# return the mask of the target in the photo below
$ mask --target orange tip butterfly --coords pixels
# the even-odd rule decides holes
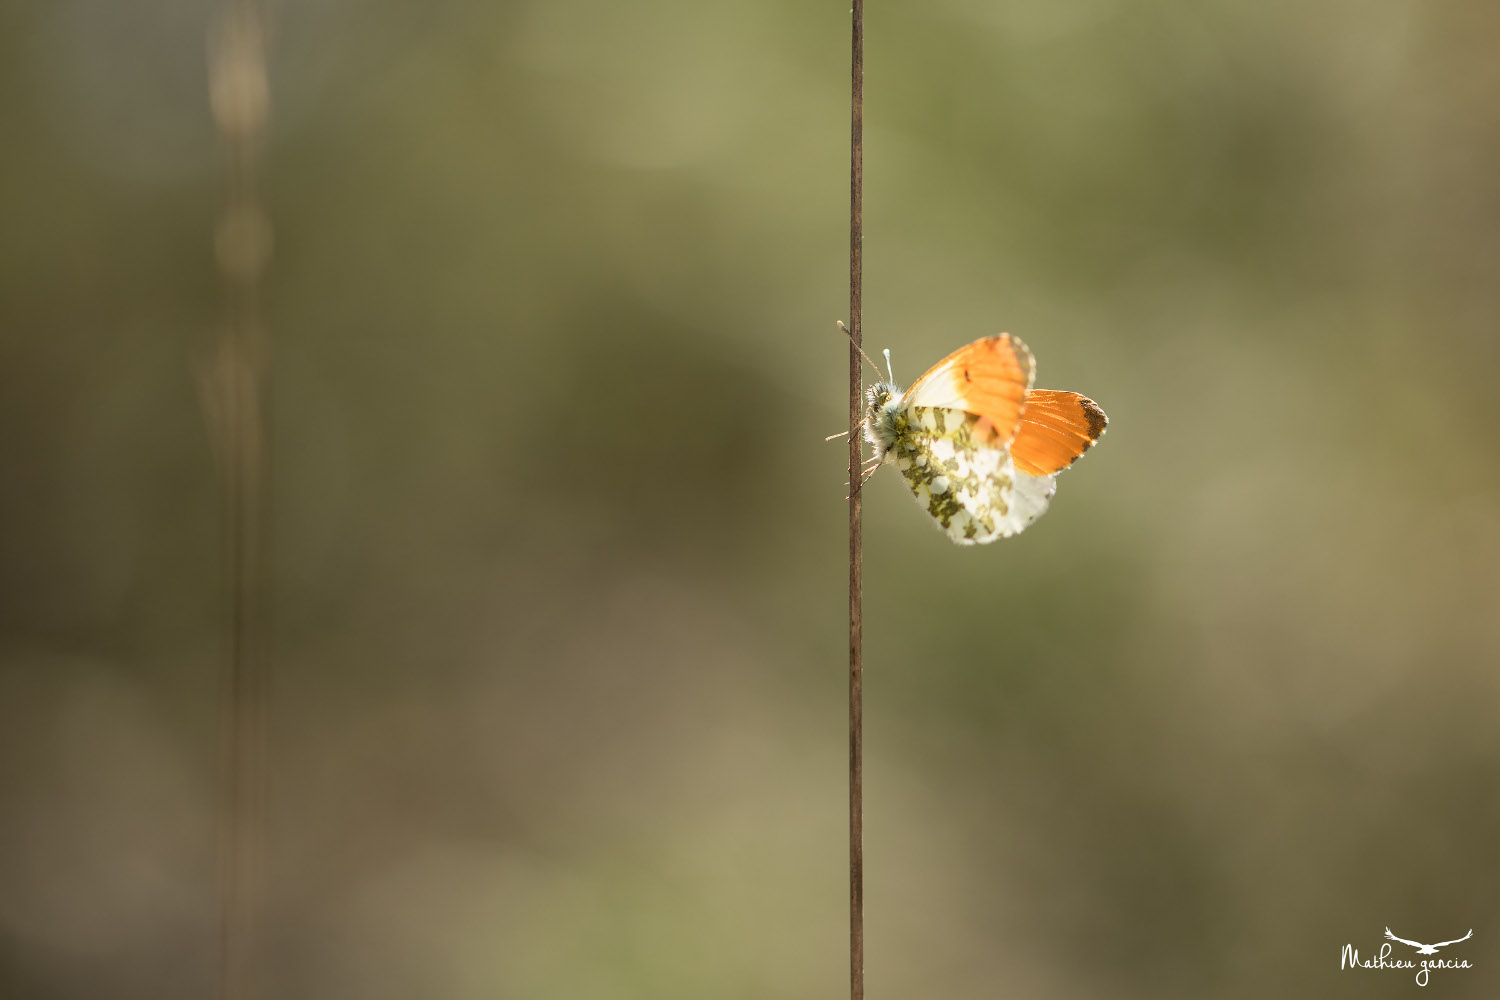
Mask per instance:
[[[1034,388],[1034,355],[1017,337],[1001,334],[974,341],[941,360],[903,392],[892,377],[868,387],[863,432],[874,451],[865,481],[884,464],[898,467],[917,501],[955,543],[962,545],[983,544],[1019,533],[1045,512],[1056,489],[1056,478],[1103,435],[1109,419],[1095,402],[1077,393]]]

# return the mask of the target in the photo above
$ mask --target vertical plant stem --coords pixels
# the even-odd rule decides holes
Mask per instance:
[[[848,439],[849,481],[849,777],[850,889],[850,983],[852,1000],[864,1000],[863,855],[862,830],[862,514],[861,463],[862,371],[861,366],[862,312],[863,37],[863,0],[852,1],[850,227],[850,300],[849,405],[850,431]]]
[[[204,378],[204,401],[220,465],[227,611],[226,676],[223,688],[222,727],[224,766],[220,827],[220,962],[217,994],[223,1000],[246,1000],[257,993],[258,925],[266,804],[268,668],[267,599],[269,572],[269,449],[267,411],[269,363],[267,337],[260,319],[260,288],[270,254],[271,227],[260,200],[260,161],[269,111],[264,10],[259,0],[226,0],[209,49],[209,102],[228,160],[225,205],[215,233],[214,250],[225,289],[226,315],[214,358]]]

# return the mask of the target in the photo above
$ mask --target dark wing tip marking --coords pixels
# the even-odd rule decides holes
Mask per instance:
[[[1090,399],[1086,397],[1080,397],[1080,406],[1088,423],[1089,433],[1089,439],[1077,455],[1074,455],[1063,469],[1071,468],[1076,462],[1096,444],[1105,431],[1108,424],[1108,417],[1100,407]]]
[[[1095,441],[1103,434],[1108,424],[1108,417],[1100,407],[1090,399],[1085,397],[1081,399],[1081,407],[1088,423],[1090,435]]]

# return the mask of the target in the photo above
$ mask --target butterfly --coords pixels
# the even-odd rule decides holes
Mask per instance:
[[[864,482],[885,464],[898,467],[917,501],[956,544],[984,544],[1019,533],[1045,512],[1056,489],[1056,478],[1103,435],[1109,419],[1095,402],[1077,393],[1033,388],[1036,361],[1020,338],[1001,334],[976,340],[942,359],[903,391],[892,376],[867,388],[863,433],[874,450]]]

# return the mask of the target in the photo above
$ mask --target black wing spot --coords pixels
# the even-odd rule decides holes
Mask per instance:
[[[966,383],[972,381],[969,370],[967,367],[964,370],[964,375]]]

